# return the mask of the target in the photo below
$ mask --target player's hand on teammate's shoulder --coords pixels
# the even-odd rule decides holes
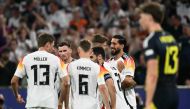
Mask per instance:
[[[25,102],[21,95],[19,93],[16,99],[18,103],[25,103]]]

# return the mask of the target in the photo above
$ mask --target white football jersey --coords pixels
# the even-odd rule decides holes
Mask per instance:
[[[130,109],[126,102],[123,91],[122,92],[121,85],[121,81],[118,69],[115,67],[111,67],[109,63],[105,62],[104,62],[103,66],[104,66],[107,71],[108,71],[112,78],[114,82],[114,84],[116,91],[116,109]]]
[[[72,97],[71,109],[96,109],[98,108],[97,91],[97,87],[98,75],[100,71],[100,66],[97,64],[93,62],[89,59],[85,58],[81,58],[77,60],[72,62],[68,65],[68,74],[70,75],[71,83],[71,89]]]
[[[27,97],[26,108],[35,107],[45,107],[50,108],[57,109],[58,101],[58,96],[57,89],[56,80],[61,78],[67,75],[66,72],[66,64],[65,64],[56,56],[45,51],[36,51],[24,57],[19,63],[16,71],[14,75],[18,77],[23,78],[25,75],[27,78],[28,85],[27,90]]]
[[[109,61],[111,67],[113,67],[117,68],[117,62],[122,61],[124,63],[125,69],[120,73],[121,81],[122,82],[127,75],[134,77],[135,65],[134,60],[132,59],[133,58],[126,55],[123,55],[123,56],[118,59],[119,60],[114,60],[114,58],[111,58]],[[134,88],[129,88],[131,89],[126,89],[124,90],[124,94],[125,98],[133,108],[134,109],[138,108],[136,106],[136,98]]]

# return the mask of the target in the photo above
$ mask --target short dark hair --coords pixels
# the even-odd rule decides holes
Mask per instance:
[[[85,51],[83,52],[86,52],[90,50],[91,48],[91,42],[87,40],[81,40],[79,46],[80,47]]]
[[[54,37],[52,35],[45,33],[43,33],[39,35],[38,38],[38,47],[42,47],[46,45],[45,44],[49,42],[52,43],[54,41]]]
[[[164,16],[164,8],[161,6],[162,5],[156,2],[147,2],[149,3],[145,3],[139,6],[140,7],[136,10],[140,13],[145,13],[149,14],[153,17],[154,21],[161,24],[163,22]]]
[[[94,43],[103,43],[108,41],[109,40],[105,37],[101,35],[97,34],[98,35],[95,35],[92,41]]]
[[[121,45],[122,43],[125,47],[127,43],[125,38],[123,37],[125,36],[119,35],[114,35],[112,38],[118,39],[118,43]]]
[[[59,42],[58,47],[67,46],[69,48],[71,48],[71,45],[69,41],[64,41],[60,43]]]
[[[104,49],[101,47],[94,47],[92,48],[93,52],[96,56],[101,55],[105,61],[105,55],[106,57]]]

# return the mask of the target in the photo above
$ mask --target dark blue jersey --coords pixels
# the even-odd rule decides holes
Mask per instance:
[[[158,69],[159,74],[158,85],[175,85],[175,76],[178,70],[178,66],[179,64],[178,60],[179,48],[177,42],[176,42],[174,37],[170,34],[164,31],[155,31],[157,32],[152,32],[144,41],[143,45],[144,49],[145,60],[147,61],[151,59],[157,59],[159,64]]]

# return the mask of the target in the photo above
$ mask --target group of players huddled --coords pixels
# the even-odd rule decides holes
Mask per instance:
[[[19,88],[18,82],[20,78],[27,77],[28,86],[27,89],[27,93],[26,108],[29,109],[89,109],[137,109],[136,98],[134,88],[136,84],[134,80],[135,63],[132,57],[125,52],[126,40],[122,35],[116,35],[112,37],[110,44],[111,58],[106,60],[106,52],[110,50],[104,46],[109,41],[102,35],[95,35],[93,41],[91,42],[87,40],[81,40],[78,46],[78,51],[79,59],[73,59],[71,56],[72,50],[69,42],[63,42],[58,45],[58,51],[59,57],[52,53],[54,50],[54,37],[48,34],[44,33],[38,36],[38,51],[36,51],[27,55],[20,61],[14,76],[11,81],[12,88],[17,101],[17,102],[21,103],[25,102],[18,90]],[[149,2],[141,5],[138,9],[140,16],[139,22],[142,28],[148,31],[150,34],[145,40],[143,46],[145,59],[147,63],[147,73],[145,90],[146,92],[146,96],[145,109],[177,109],[178,101],[178,97],[176,92],[175,77],[178,65],[178,47],[173,36],[163,30],[160,25],[162,22],[164,14],[161,5],[153,2]],[[97,43],[98,37],[100,41]]]

